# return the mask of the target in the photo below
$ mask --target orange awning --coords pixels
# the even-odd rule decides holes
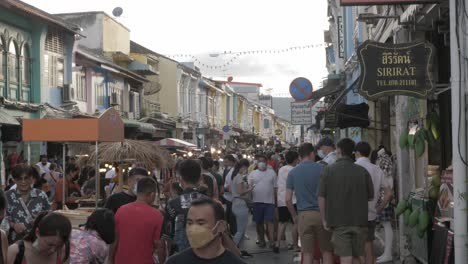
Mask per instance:
[[[85,119],[81,118],[77,119],[24,119],[22,132],[23,136],[23,141],[37,141],[60,142],[115,142],[124,141],[124,124],[118,112],[113,108],[109,108],[97,118],[91,118]]]

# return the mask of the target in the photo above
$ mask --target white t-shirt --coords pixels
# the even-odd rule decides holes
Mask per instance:
[[[286,186],[287,180],[289,173],[294,167],[290,165],[285,165],[279,169],[277,181],[278,195],[278,207],[282,207],[286,206]],[[296,197],[294,193],[293,196],[293,204],[296,204]]]
[[[368,202],[368,221],[374,221],[377,217],[377,212],[376,208],[380,195],[380,189],[383,188],[388,187],[388,183],[384,179],[384,172],[376,165],[372,164],[368,158],[362,157],[357,159],[356,164],[361,166],[365,168],[369,173],[372,179],[374,190],[374,197],[372,201]]]
[[[249,176],[249,185],[253,186],[253,203],[259,203],[274,204],[274,189],[277,188],[277,179],[275,171],[269,168],[265,171],[255,170]]]
[[[48,174],[50,171],[50,167],[51,163],[47,162],[46,165],[43,165],[42,162],[38,162],[36,165],[40,168],[40,171],[41,175],[45,173]]]
[[[113,170],[108,170],[110,171],[106,172],[105,177],[105,179],[113,179],[116,175],[116,171],[115,169],[111,169]]]

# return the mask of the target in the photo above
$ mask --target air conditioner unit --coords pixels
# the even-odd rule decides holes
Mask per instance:
[[[75,98],[74,92],[74,88],[69,84],[64,84],[62,92],[62,96],[63,102],[70,102],[74,100]]]
[[[115,106],[119,105],[118,100],[118,94],[114,92],[111,95],[110,100],[110,104],[111,106]]]

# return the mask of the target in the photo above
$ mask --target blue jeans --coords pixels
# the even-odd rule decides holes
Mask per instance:
[[[246,201],[234,199],[236,200],[233,201],[232,210],[234,215],[235,215],[237,226],[237,230],[235,234],[233,239],[237,246],[242,250],[242,246],[248,223],[249,215],[249,210],[245,202]]]

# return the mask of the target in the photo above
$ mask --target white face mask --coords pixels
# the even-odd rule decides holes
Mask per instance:
[[[318,150],[318,156],[322,159],[326,157],[326,155],[323,150],[319,149],[321,150]]]
[[[265,171],[267,168],[267,164],[264,162],[259,162],[258,165],[258,169],[262,171]]]

